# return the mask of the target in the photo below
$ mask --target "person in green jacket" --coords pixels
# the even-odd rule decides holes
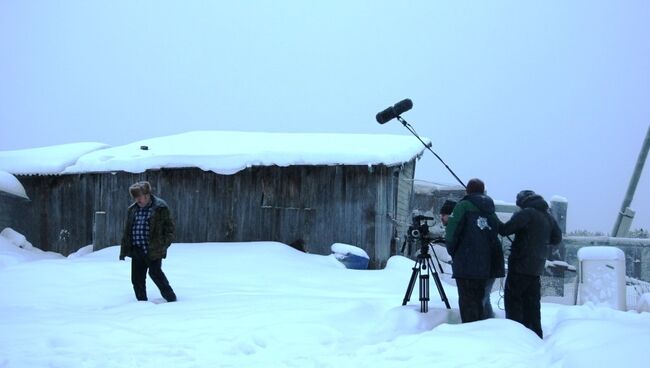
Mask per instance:
[[[497,217],[493,200],[485,194],[485,186],[481,180],[476,178],[469,181],[466,188],[467,195],[455,206],[452,213],[449,217],[445,233],[447,251],[452,258],[453,277],[456,281],[459,297],[459,307],[462,323],[481,320],[492,317],[491,309],[486,306],[490,299],[485,297],[495,278],[505,276],[503,252],[498,236],[500,222]]]
[[[162,270],[162,259],[166,258],[167,250],[174,238],[175,226],[167,203],[162,199],[151,194],[151,187],[149,182],[141,181],[130,186],[129,191],[135,202],[128,207],[127,217],[121,242],[120,259],[125,261],[125,257],[131,257],[131,278],[135,294],[137,300],[142,301],[148,300],[146,290],[146,275],[148,271],[152,280],[159,289],[162,296],[169,302],[175,302],[177,298],[166,277]]]

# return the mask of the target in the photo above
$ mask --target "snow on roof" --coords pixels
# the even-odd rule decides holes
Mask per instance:
[[[458,184],[440,183],[423,180],[419,179],[414,179],[414,189],[417,194],[431,194],[436,191],[444,190],[453,191],[465,191],[464,187]]]
[[[194,167],[222,174],[233,174],[250,166],[331,165],[395,165],[409,161],[423,152],[424,147],[415,137],[404,135],[351,134],[306,133],[275,133],[220,131],[194,131],[180,134],[148,139],[121,146],[113,147],[98,143],[80,143],[25,150],[0,152],[0,169],[16,174],[72,174],[77,173],[123,171],[137,173],[152,169]],[[428,138],[422,138],[428,143]]]
[[[109,147],[108,145],[102,143],[88,142],[83,142],[79,143],[67,144],[29,149],[6,151],[0,151],[0,170],[1,170],[17,175],[48,174],[59,174],[67,167],[73,164],[82,156],[87,153]]]
[[[565,197],[557,195],[553,195],[550,201],[553,202],[568,203],[568,199]]]
[[[63,173],[100,172],[113,171],[142,172],[149,169],[193,167],[222,174],[232,174],[251,166],[328,165],[344,164],[349,165],[400,164],[409,161],[422,153],[424,147],[418,140],[409,136],[389,135],[351,134],[280,133],[242,132],[226,131],[195,131],[181,134],[144,140],[125,145],[92,152],[83,156],[73,165],[67,168]]]
[[[24,188],[15,176],[7,172],[0,170],[0,191],[14,195],[25,199],[29,199],[26,193]]]

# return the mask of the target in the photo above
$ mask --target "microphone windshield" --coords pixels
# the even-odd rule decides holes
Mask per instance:
[[[413,102],[409,99],[405,99],[388,108],[376,114],[376,119],[379,124],[384,124],[389,121],[395,118],[405,112],[409,110],[413,107]]]
[[[394,109],[392,106],[376,114],[376,119],[379,124],[384,124],[389,121],[396,117],[395,112],[394,114]]]
[[[405,112],[410,110],[411,108],[412,110],[413,105],[412,101],[409,99],[405,99],[395,104],[393,107],[395,111],[395,115],[398,116]]]

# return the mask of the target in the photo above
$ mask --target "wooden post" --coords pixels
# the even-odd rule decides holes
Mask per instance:
[[[568,202],[564,200],[560,200],[552,199],[551,202],[551,213],[555,219],[559,226],[563,234],[566,234],[566,226],[567,216]]]
[[[93,231],[93,252],[104,248],[107,246],[107,225],[106,212],[102,211],[95,212]]]
[[[621,229],[622,225],[621,223],[627,215],[629,218],[629,214],[626,213],[631,203],[646,160],[650,149],[650,124],[649,126],[641,149],[631,178],[623,201],[614,225],[611,236],[618,237],[626,236],[627,230]],[[632,219],[629,219],[630,223],[625,225],[629,227],[631,224]]]
[[[628,207],[623,211],[623,212],[619,214],[618,226],[616,228],[616,233],[612,234],[613,237],[628,237],[631,226],[635,215],[635,211]]]

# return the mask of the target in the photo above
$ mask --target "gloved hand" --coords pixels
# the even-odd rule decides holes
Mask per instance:
[[[119,258],[120,261],[124,261],[125,260],[125,256],[124,255],[120,255]]]

